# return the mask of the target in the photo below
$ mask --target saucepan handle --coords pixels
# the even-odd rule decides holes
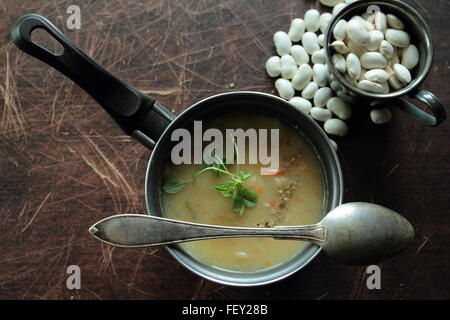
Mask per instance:
[[[16,46],[23,51],[49,65],[61,72],[81,87],[100,104],[126,133],[134,136],[147,147],[152,148],[175,116],[151,97],[142,93],[118,79],[95,62],[78,48],[59,30],[47,19],[37,14],[30,14],[20,17],[12,29],[12,39]],[[64,49],[63,53],[57,55],[31,40],[31,33],[37,29],[43,29],[52,37],[61,44]]]
[[[438,99],[434,94],[426,90],[421,90],[409,95],[413,98],[419,100],[424,103],[431,112],[432,113],[427,113],[412,103],[402,98],[397,99],[392,103],[398,108],[412,116],[415,119],[425,125],[432,127],[438,126],[440,124],[446,119],[446,112],[443,106]]]

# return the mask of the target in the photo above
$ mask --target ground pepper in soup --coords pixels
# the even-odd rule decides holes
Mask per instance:
[[[236,114],[211,120],[205,123],[205,128],[216,128],[225,133],[226,129],[279,129],[278,148],[279,159],[278,170],[274,170],[268,175],[261,175],[261,168],[268,166],[258,161],[256,164],[227,164],[219,159],[213,166],[220,170],[208,170],[209,165],[189,164],[175,165],[171,163],[166,166],[164,174],[164,186],[163,199],[164,215],[168,218],[206,224],[245,227],[267,227],[310,224],[320,221],[324,200],[324,179],[319,159],[305,138],[290,126],[277,119],[262,115],[250,114]],[[181,244],[182,248],[202,263],[226,270],[250,272],[269,268],[288,261],[306,247],[307,243],[298,241],[284,240],[277,240],[269,238],[227,238],[223,239],[196,241]]]

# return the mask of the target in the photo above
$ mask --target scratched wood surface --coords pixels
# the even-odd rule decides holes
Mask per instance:
[[[322,254],[304,270],[277,284],[256,288],[231,288],[203,280],[180,266],[164,249],[122,250],[102,245],[89,236],[87,228],[101,218],[118,213],[145,213],[144,180],[149,151],[122,133],[89,96],[54,70],[17,50],[10,42],[10,27],[20,15],[35,12],[46,16],[92,57],[123,80],[155,97],[172,111],[178,113],[200,99],[221,92],[235,90],[273,91],[273,81],[266,76],[263,66],[267,57],[273,54],[272,35],[276,30],[286,30],[292,18],[300,16],[311,7],[327,10],[315,1],[224,0],[86,1],[0,0],[0,242],[0,298],[7,299],[349,299],[450,299],[449,277],[450,239],[450,160],[450,120],[437,128],[425,128],[400,112],[394,111],[394,122],[387,126],[378,127],[371,124],[366,110],[359,110],[349,124],[351,131],[347,138],[337,140],[345,178],[345,201],[370,201],[390,207],[406,216],[416,226],[417,238],[404,254],[382,264],[382,290],[367,290],[365,269],[334,265]],[[424,87],[433,91],[446,106],[450,105],[449,81],[448,0],[408,1],[429,21],[436,45],[435,63]],[[66,267],[77,264],[82,270],[82,290],[66,289]],[[81,29],[71,31],[66,28],[66,9],[74,3],[81,7]]]

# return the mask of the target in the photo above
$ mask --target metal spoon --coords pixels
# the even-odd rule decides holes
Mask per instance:
[[[349,203],[340,206],[329,212],[322,221],[314,225],[304,226],[283,226],[271,228],[243,228],[207,225],[186,222],[147,215],[124,214],[108,217],[94,224],[89,230],[92,235],[101,241],[114,246],[131,248],[173,244],[189,241],[219,238],[254,237],[272,237],[277,239],[310,241],[322,247],[329,256],[341,263],[351,265],[366,265],[378,263],[399,253],[413,240],[415,234],[412,226],[406,219],[394,211],[378,205],[366,203]]]

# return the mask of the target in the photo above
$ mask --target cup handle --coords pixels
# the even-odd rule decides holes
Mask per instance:
[[[446,118],[446,113],[445,109],[436,96],[432,93],[426,90],[421,90],[409,95],[413,98],[419,100],[424,103],[431,112],[431,114],[424,111],[410,102],[402,98],[396,99],[393,104],[402,111],[407,113],[415,119],[421,123],[427,126],[431,127],[435,127],[442,123]]]

